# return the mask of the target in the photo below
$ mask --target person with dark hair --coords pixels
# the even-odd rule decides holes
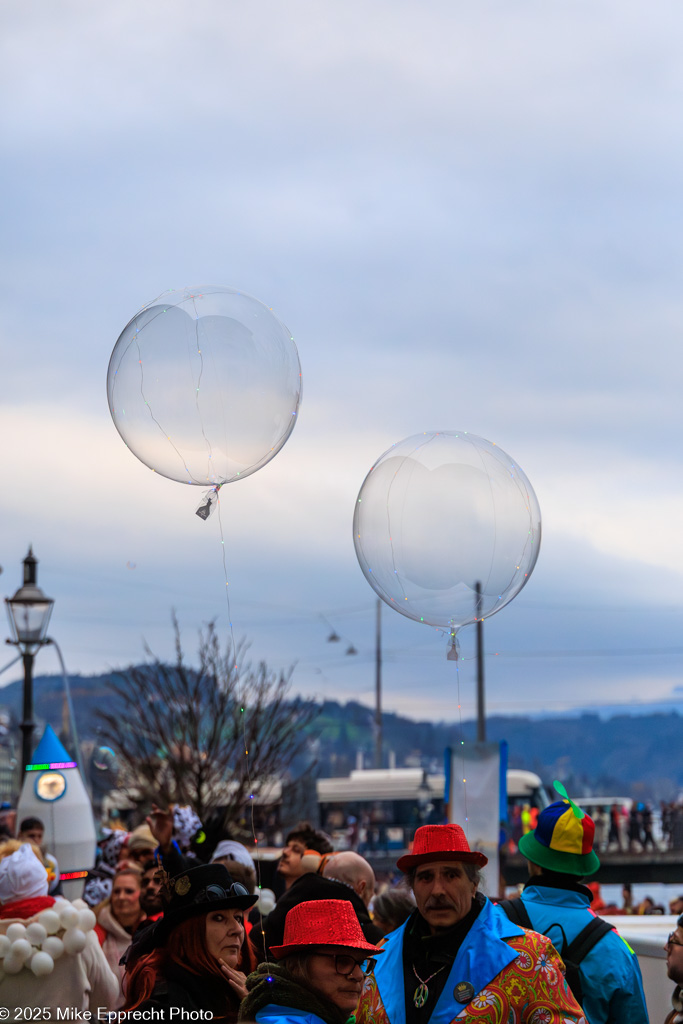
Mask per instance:
[[[148,860],[142,867],[141,886],[139,900],[140,906],[149,920],[155,920],[162,915],[163,909],[161,894],[162,881],[160,868],[154,860]]]
[[[521,1024],[587,1024],[582,1010],[565,984],[562,961],[547,938],[513,924],[501,910],[479,892],[480,870],[488,861],[482,853],[471,850],[463,829],[456,824],[424,825],[416,831],[412,852],[401,857],[397,865],[406,875],[416,900],[416,909],[401,927],[385,937],[385,955],[379,959],[373,975],[366,977],[356,1015],[357,1024],[433,1024],[455,1020],[485,1024],[512,1021]]]
[[[595,873],[601,864],[593,849],[594,823],[584,811],[568,798],[553,802],[540,813],[536,830],[520,838],[519,850],[527,859],[530,876],[519,899],[501,904],[514,922],[548,936],[564,960],[568,983],[583,1006],[590,1024],[647,1024],[648,1017],[640,969],[635,955],[612,927],[597,916],[591,906],[593,894],[580,880]]]
[[[316,871],[321,858],[309,857],[313,864],[308,863],[304,858],[309,850],[312,854],[325,855],[333,852],[333,847],[327,836],[322,831],[314,829],[309,822],[304,821],[299,823],[287,836],[285,846],[282,851],[277,871],[285,881],[285,886],[288,890],[295,880],[308,871]]]
[[[255,959],[245,935],[244,918],[246,912],[257,900],[257,896],[249,894],[244,886],[235,882],[222,864],[199,865],[167,881],[163,918],[139,931],[126,956],[125,994],[124,1011],[159,1010],[162,1016],[173,1007],[186,1012],[197,1011],[211,1011],[213,1021],[236,1022],[240,1000],[246,995],[246,975],[255,968]]]
[[[664,949],[666,953],[667,975],[676,985],[672,998],[672,1010],[666,1018],[665,1024],[683,1024],[683,915],[678,917],[676,929],[669,935]]]
[[[302,902],[287,913],[282,944],[272,947],[270,952],[276,963],[264,963],[247,980],[248,995],[241,1004],[239,1021],[254,1021],[258,1024],[346,1024],[352,1017],[361,991],[364,974],[373,967],[369,957],[375,957],[383,951],[366,940],[350,903],[344,899]]]
[[[382,933],[372,920],[367,907],[374,891],[375,877],[371,865],[360,855],[352,851],[331,854],[323,866],[324,877],[317,873],[313,864],[310,870],[296,878],[290,888],[283,893],[268,916],[264,927],[265,944],[268,949],[281,943],[288,913],[296,904],[320,900],[345,900],[351,903],[366,940],[371,943],[376,943],[382,938]],[[304,860],[304,864],[309,857],[314,858],[308,853]]]
[[[48,891],[50,895],[62,895],[59,866],[56,858],[44,849],[44,824],[39,818],[30,816],[21,821],[17,838],[22,842],[30,842],[39,847],[49,872],[49,886]]]
[[[372,916],[373,922],[380,930],[384,936],[395,930],[403,924],[415,909],[415,900],[411,890],[404,886],[395,886],[374,897],[372,908]]]

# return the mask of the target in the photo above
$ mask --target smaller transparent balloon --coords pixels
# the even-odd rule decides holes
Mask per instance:
[[[354,515],[354,542],[359,564],[370,585],[385,602],[407,617],[456,633],[460,627],[491,615],[510,602],[528,581],[538,556],[541,534],[541,515],[535,493],[525,474],[500,447],[468,432],[446,431],[417,434],[393,446],[373,465],[359,492]]]
[[[301,370],[297,350],[289,329],[260,301],[234,289],[212,286],[167,292],[147,305],[129,321],[115,344],[108,368],[107,391],[111,415],[123,440],[140,461],[161,475],[179,482],[201,486],[219,486],[256,472],[278,453],[293,430],[301,397]]]
[[[93,755],[93,765],[98,771],[105,772],[111,772],[116,770],[117,764],[116,752],[111,747],[102,745],[95,748]]]

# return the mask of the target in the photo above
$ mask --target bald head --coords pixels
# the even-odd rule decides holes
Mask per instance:
[[[362,899],[367,907],[374,893],[375,877],[372,867],[363,857],[353,851],[343,851],[335,854],[329,858],[323,870],[323,876],[349,885]]]

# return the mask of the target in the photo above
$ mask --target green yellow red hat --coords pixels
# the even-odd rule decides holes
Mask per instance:
[[[518,844],[520,853],[533,863],[552,871],[575,875],[580,877],[594,874],[600,866],[599,858],[593,850],[595,826],[593,820],[572,801],[567,798],[552,803],[539,813],[536,829],[523,835]]]

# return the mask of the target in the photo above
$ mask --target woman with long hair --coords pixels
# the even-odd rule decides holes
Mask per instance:
[[[133,934],[147,915],[140,904],[141,882],[142,873],[136,864],[117,869],[112,881],[111,895],[94,908],[97,924],[95,930],[110,967],[122,983],[124,970],[120,965],[121,958],[131,943]],[[123,997],[120,989],[117,1009],[122,1003]]]
[[[128,954],[124,984],[125,1010],[169,1009],[174,1006],[188,1011],[197,1010],[212,1011],[214,1021],[236,1022],[240,1001],[246,994],[246,975],[255,968],[255,958],[244,929],[245,912],[259,899],[239,883],[235,883],[224,866],[213,864],[197,866],[167,881],[165,912],[161,919],[139,932]]]

